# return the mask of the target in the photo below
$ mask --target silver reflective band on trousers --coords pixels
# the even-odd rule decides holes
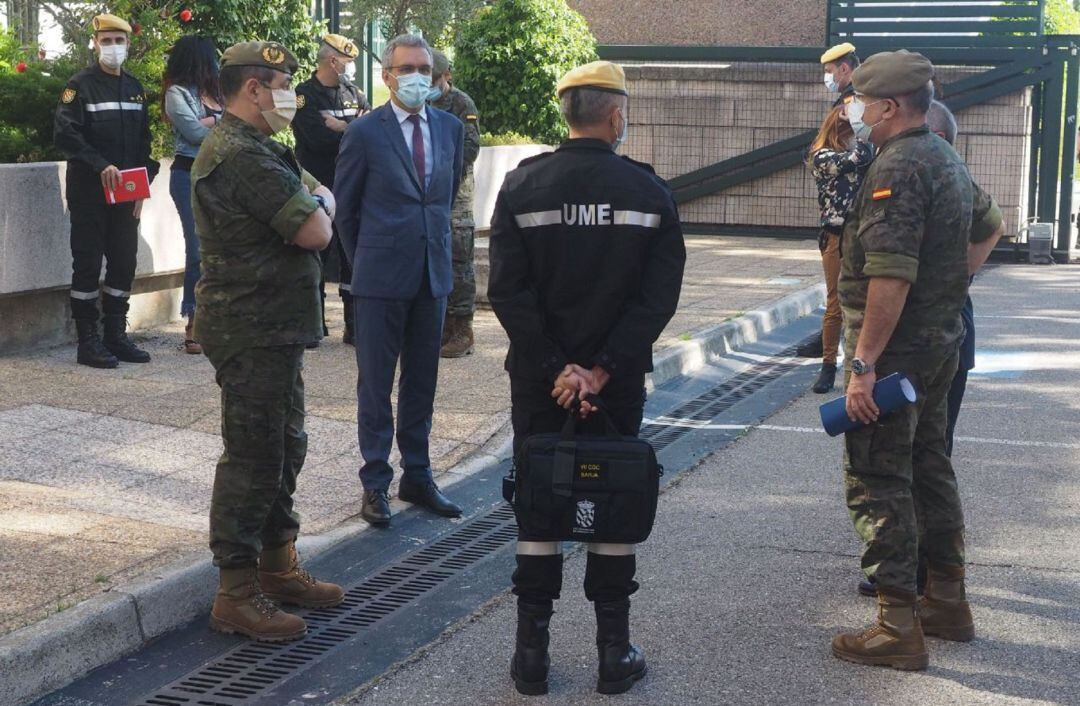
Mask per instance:
[[[533,541],[518,541],[516,551],[517,555],[534,556],[547,556],[558,555],[562,553],[562,546],[560,542]],[[590,553],[609,556],[633,556],[636,552],[636,545],[632,544],[602,543],[588,543],[587,548]]]

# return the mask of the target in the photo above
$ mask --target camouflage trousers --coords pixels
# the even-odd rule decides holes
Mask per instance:
[[[278,547],[296,538],[299,530],[299,517],[293,510],[293,496],[298,475],[305,461],[308,441],[304,426],[304,385],[301,372],[304,346],[300,344],[265,347],[221,347],[204,344],[204,350],[216,372],[216,379],[221,389],[222,434],[224,450],[217,465],[210,511],[210,545],[216,565],[222,568],[236,568],[254,565],[262,549]]]
[[[876,576],[879,586],[915,593],[919,549],[931,563],[954,566],[964,565],[964,522],[957,482],[946,448],[947,399],[959,359],[955,352],[947,356],[923,356],[900,359],[883,359],[876,364],[879,379],[894,372],[903,372],[914,382],[919,395],[916,403],[883,418],[877,423],[846,434],[844,464],[847,505],[856,530],[865,544],[861,567],[867,576]]]
[[[476,306],[476,290],[474,262],[475,227],[470,223],[465,225],[454,219],[452,234],[453,289],[448,299],[447,316],[471,317]]]

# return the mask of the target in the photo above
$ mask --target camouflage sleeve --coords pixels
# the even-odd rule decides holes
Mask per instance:
[[[301,168],[301,184],[310,192],[312,192],[316,189],[323,185],[312,175],[307,171]]]
[[[464,133],[464,168],[468,168],[473,165],[478,155],[480,147],[480,128],[477,107],[471,98],[461,93],[462,105],[460,115],[465,128]]]
[[[929,199],[922,181],[914,170],[896,169],[884,169],[869,177],[863,186],[859,230],[856,236],[862,245],[866,259],[863,271],[867,277],[885,277],[901,279],[914,283],[918,273],[920,251]]]
[[[992,236],[1002,224],[1003,216],[995,200],[976,183],[972,179],[973,191],[972,225],[969,240],[974,243],[982,242]]]
[[[240,207],[253,218],[268,225],[288,243],[292,240],[303,223],[319,206],[302,182],[300,177],[280,160],[268,153],[255,150],[243,150],[233,157],[231,170],[235,185],[235,193]]]

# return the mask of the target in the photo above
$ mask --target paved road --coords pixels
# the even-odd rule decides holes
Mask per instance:
[[[643,587],[636,597],[631,629],[649,657],[650,675],[618,704],[756,704],[760,703],[945,704],[1080,703],[1080,394],[1080,268],[1011,266],[988,270],[975,284],[979,355],[960,425],[955,462],[967,510],[970,589],[979,637],[968,645],[930,641],[931,668],[914,674],[852,665],[832,659],[827,644],[834,633],[868,623],[873,602],[855,594],[859,549],[843,505],[839,466],[840,442],[815,431],[817,396],[805,396],[693,470],[664,495],[654,536],[640,551],[639,574]],[[505,594],[405,662],[339,703],[344,704],[595,704],[610,700],[594,693],[593,617],[581,594],[583,556],[569,558],[563,596],[553,623],[552,695],[545,698],[518,698],[506,674],[513,637],[514,603]]]

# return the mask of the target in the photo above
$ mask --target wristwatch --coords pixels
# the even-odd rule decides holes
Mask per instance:
[[[868,364],[860,358],[852,358],[851,365],[851,370],[854,375],[859,376],[873,372],[874,372],[875,368],[873,364]]]
[[[313,197],[326,214],[330,217],[330,210],[329,205],[324,197],[318,194],[314,194]]]

